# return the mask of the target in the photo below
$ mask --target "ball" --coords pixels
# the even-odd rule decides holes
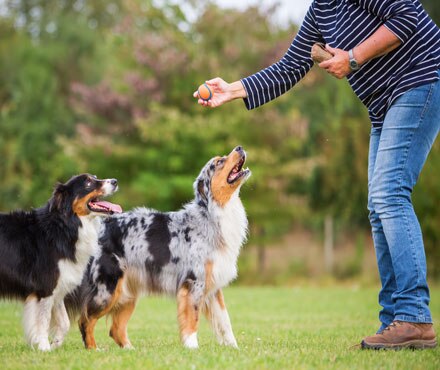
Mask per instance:
[[[213,97],[213,93],[206,83],[203,84],[198,87],[198,94],[201,100],[208,101]]]

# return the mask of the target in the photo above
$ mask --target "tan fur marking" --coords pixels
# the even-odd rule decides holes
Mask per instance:
[[[107,306],[101,311],[88,316],[82,315],[79,321],[79,324],[81,331],[84,330],[84,337],[85,345],[87,349],[96,349],[96,343],[94,337],[94,329],[98,319],[105,315],[109,313],[118,301],[121,295],[123,287],[124,278],[120,278],[118,282],[115,290]]]
[[[223,167],[220,169],[216,169],[215,173],[212,178],[211,185],[211,190],[214,200],[222,207],[229,201],[232,195],[241,182],[241,180],[238,180],[232,184],[229,184],[227,181],[229,174],[240,159],[240,155],[234,149],[227,157]]]
[[[214,314],[212,310],[212,306],[215,300],[216,301],[217,301],[219,305],[222,310],[226,310],[226,307],[223,294],[221,289],[219,289],[211,299],[207,300],[205,300],[205,303],[202,308],[203,308],[203,312],[208,321],[212,324],[213,320],[213,316]]]
[[[110,335],[114,340],[120,347],[131,346],[127,333],[127,325],[130,318],[135,308],[136,302],[134,301],[130,301],[122,305],[117,307],[112,313],[112,326],[110,330]]]
[[[94,329],[99,318],[95,317],[88,320],[88,321],[84,323],[84,335],[85,345],[86,349],[96,349],[97,347],[96,342],[94,336]],[[81,328],[81,321],[80,323],[80,330]]]
[[[74,213],[78,216],[86,216],[91,213],[87,205],[90,200],[94,198],[96,198],[102,195],[104,193],[100,190],[96,190],[92,192],[81,198],[77,198],[74,200],[72,208]]]
[[[127,269],[124,276],[125,276],[125,282],[124,289],[126,289],[125,294],[127,294],[129,298],[129,299],[136,300],[142,293],[145,288],[145,282],[142,277],[135,271],[130,270],[132,269]]]
[[[26,303],[30,301],[30,300],[37,299],[37,297],[35,293],[32,293],[26,297],[25,302]]]
[[[179,326],[180,336],[182,340],[187,336],[193,333],[197,332],[199,319],[199,311],[197,306],[193,301],[190,293],[187,287],[183,286],[183,287],[179,289],[177,296],[178,312],[178,320]]]
[[[219,305],[222,310],[225,310],[226,308],[224,300],[224,296],[223,295],[222,290],[219,289],[216,293],[215,295],[215,299],[216,299]]]
[[[207,261],[205,264],[205,293],[211,291],[214,286],[213,273],[213,262],[211,261]]]

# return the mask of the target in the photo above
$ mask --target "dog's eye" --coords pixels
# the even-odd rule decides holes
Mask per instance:
[[[90,188],[92,185],[92,181],[90,180],[86,180],[85,186],[88,188]]]
[[[223,165],[225,161],[224,157],[223,159],[222,157],[221,159],[217,160],[216,165],[217,166]]]

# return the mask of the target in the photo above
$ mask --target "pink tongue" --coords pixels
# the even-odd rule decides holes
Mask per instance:
[[[120,205],[115,204],[105,201],[100,201],[96,202],[93,202],[93,204],[99,207],[104,208],[111,211],[115,213],[122,213],[122,209]]]

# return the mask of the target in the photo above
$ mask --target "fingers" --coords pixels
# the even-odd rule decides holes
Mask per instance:
[[[321,68],[326,69],[330,67],[332,63],[331,60],[333,59],[329,59],[329,60],[319,63],[318,66]]]
[[[335,55],[336,53],[336,48],[332,48],[329,44],[325,44],[325,46],[326,50],[330,52],[331,54]]]
[[[221,78],[217,77],[210,80],[208,80],[205,82],[209,85],[218,85],[222,82],[224,81]]]
[[[332,64],[333,63],[333,59],[335,57],[337,50],[338,49],[333,48],[327,44],[325,46],[326,50],[330,52],[333,56],[333,58],[327,60],[322,62],[318,64],[320,68],[326,69],[329,68]]]
[[[198,99],[198,104],[203,106],[206,107],[213,107],[213,106],[211,101],[207,101],[200,99]]]
[[[336,78],[341,79],[348,75],[350,72],[348,60],[349,60],[348,56],[348,52],[338,48],[334,48],[326,44],[326,48],[333,56],[332,58],[326,61],[319,63],[319,67],[325,70],[330,74]]]
[[[207,107],[211,104],[210,103],[209,101],[204,101],[206,100],[199,99],[198,102],[199,104],[204,106]]]

